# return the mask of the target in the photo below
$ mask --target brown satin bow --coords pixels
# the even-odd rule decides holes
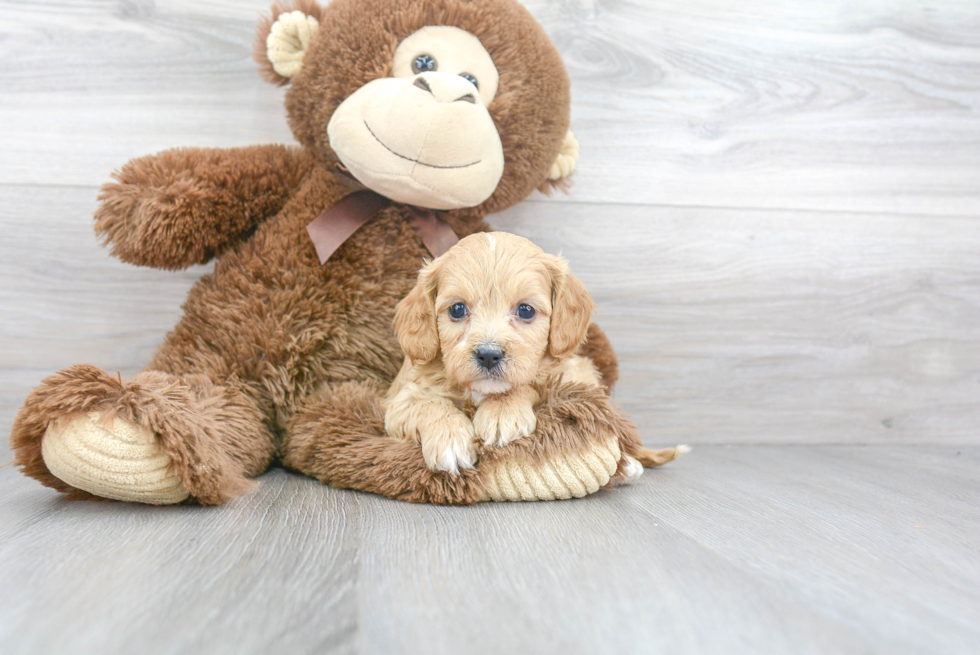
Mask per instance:
[[[358,229],[363,225],[377,212],[391,203],[388,199],[372,191],[362,190],[347,195],[308,224],[307,229],[321,263],[325,263],[336,250]],[[451,228],[431,210],[409,206],[413,216],[413,224],[422,238],[424,244],[433,257],[438,257],[458,242],[458,238]]]

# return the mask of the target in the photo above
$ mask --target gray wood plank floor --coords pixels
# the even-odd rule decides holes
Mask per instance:
[[[564,55],[573,79],[573,126],[583,148],[573,193],[531,200],[492,221],[565,255],[595,295],[602,323],[624,361],[617,397],[650,444],[693,443],[693,453],[631,486],[572,502],[451,508],[413,506],[331,488],[276,469],[255,493],[217,509],[67,502],[6,466],[0,478],[0,653],[281,652],[980,653],[980,5],[973,0],[806,3],[764,0],[527,0]],[[282,91],[260,81],[248,56],[257,16],[271,0],[47,0],[29,3],[0,0],[0,429],[5,433],[27,391],[54,370],[85,361],[128,375],[141,367],[178,317],[185,291],[208,267],[174,273],[129,267],[108,258],[90,232],[97,188],[127,159],[177,145],[223,146],[292,141],[283,116]]]
[[[217,510],[183,507],[154,509],[110,503],[74,503],[26,484],[10,469],[0,472],[0,589],[0,640],[6,652],[250,652],[697,653],[974,653],[980,638],[976,610],[980,601],[980,564],[977,559],[978,446],[703,446],[673,467],[649,472],[635,487],[603,492],[581,501],[531,504],[489,504],[467,508],[416,506],[327,487],[279,469],[263,476],[261,490]]]

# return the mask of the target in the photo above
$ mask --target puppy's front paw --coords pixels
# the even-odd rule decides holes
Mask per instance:
[[[477,457],[474,441],[475,436],[472,423],[462,413],[441,420],[422,436],[421,441],[423,456],[427,467],[434,471],[443,471],[458,475],[461,470],[473,468]]]
[[[487,446],[502,447],[520,438],[528,436],[533,433],[536,428],[536,418],[531,405],[526,403],[498,402],[489,399],[482,404],[474,415],[473,424],[477,434]]]

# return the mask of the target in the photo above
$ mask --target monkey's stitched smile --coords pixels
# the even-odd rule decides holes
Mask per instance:
[[[438,169],[460,169],[470,167],[479,164],[483,160],[478,160],[469,164],[461,165],[448,165],[448,166],[429,164],[416,159],[405,156],[393,150],[388,146],[375,134],[366,121],[363,121],[364,125],[373,138],[388,151],[398,157],[427,167]]]

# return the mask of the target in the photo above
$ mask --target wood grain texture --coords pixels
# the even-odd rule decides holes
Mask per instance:
[[[575,199],[606,202],[619,200],[663,204],[976,215],[980,209],[977,173],[980,159],[980,5],[970,0],[871,2],[834,1],[802,4],[791,0],[663,0],[651,3],[643,0],[551,2],[529,2],[561,50],[573,78],[573,127],[582,139],[581,169]]]
[[[975,216],[980,210],[980,38],[980,6],[972,0],[819,3],[761,0],[572,1],[536,0],[527,3],[562,51],[573,80],[573,126],[583,146],[575,200],[606,203],[622,201],[677,205],[864,211]],[[0,183],[101,185],[109,172],[130,158],[174,145],[225,146],[292,139],[282,119],[281,92],[260,81],[248,56],[257,14],[267,8],[264,1],[79,2],[0,3],[0,121],[6,134],[0,156]]]
[[[17,592],[0,595],[0,644],[5,652],[177,652],[548,653],[868,653],[968,653],[980,648],[980,562],[970,545],[980,537],[976,508],[978,447],[705,446],[667,468],[649,472],[637,485],[570,502],[483,505],[467,508],[416,506],[329,488],[279,470],[264,476],[259,491],[221,508],[151,508],[114,503],[72,503],[0,469],[0,587]]]
[[[358,514],[354,497],[283,472],[266,477],[259,493],[233,502],[224,511],[212,512],[199,506],[154,508],[110,502],[69,502],[46,490],[24,488],[9,469],[0,473],[4,492],[0,538],[0,586],[8,591],[0,602],[0,647],[5,653],[260,652],[326,653],[352,651],[357,624],[357,582]]]
[[[561,250],[598,302],[598,322],[611,335],[623,365],[616,398],[639,423],[644,438],[651,443],[813,442],[828,443],[920,442],[977,443],[980,418],[980,239],[976,220],[948,217],[655,207],[642,205],[566,204],[531,202],[495,218],[495,227],[525,235],[552,253]]]

